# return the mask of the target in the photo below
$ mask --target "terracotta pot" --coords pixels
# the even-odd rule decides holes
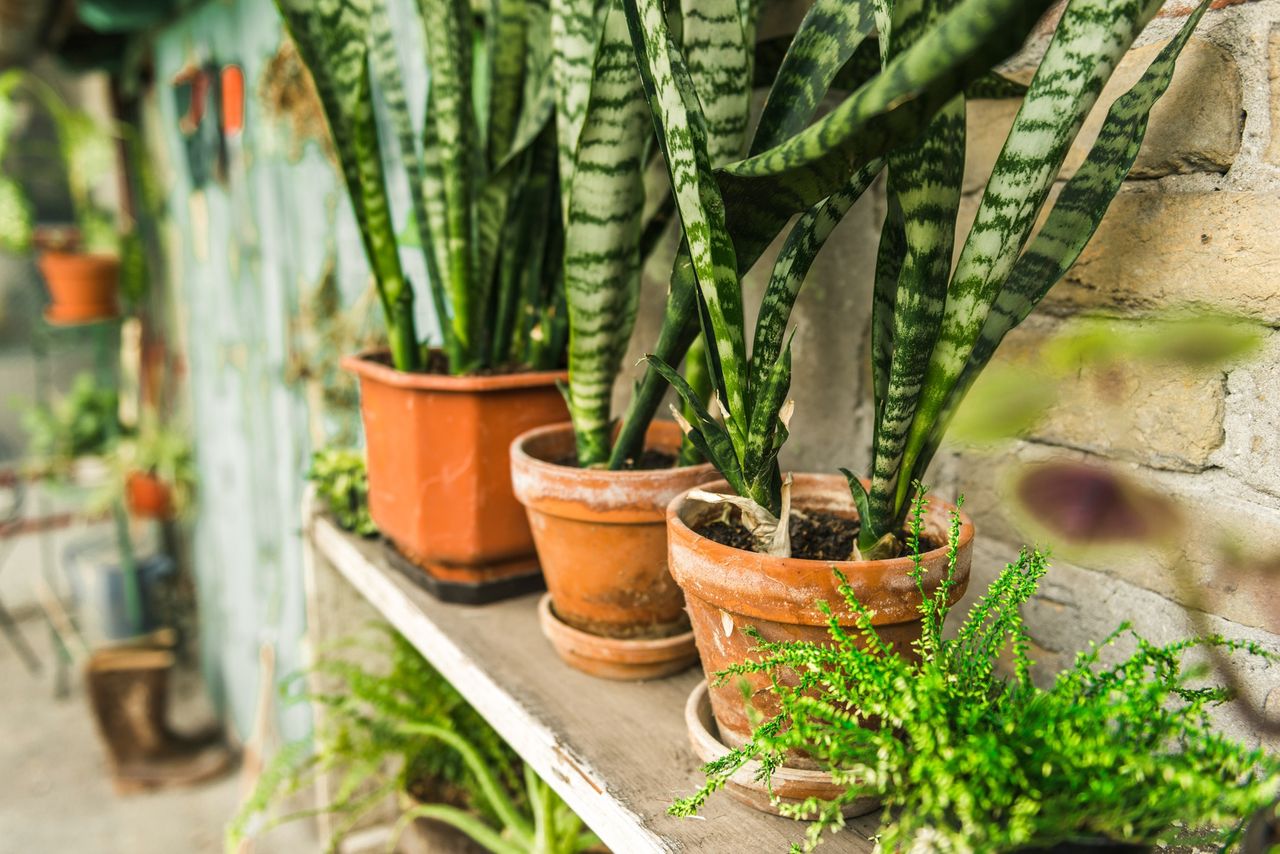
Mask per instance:
[[[568,423],[529,431],[518,438],[511,446],[511,468],[516,497],[525,505],[556,615],[568,625],[587,633],[614,638],[667,636],[688,630],[683,597],[667,569],[666,507],[675,496],[716,477],[710,464],[652,470],[610,471],[557,464],[577,453],[572,426]],[[659,421],[648,427],[645,448],[677,454],[683,436],[675,423]]]
[[[342,366],[360,377],[362,418],[365,432],[370,512],[379,530],[410,560],[438,582],[469,587],[502,582],[538,573],[533,541],[523,508],[512,493],[508,448],[516,436],[534,427],[565,420],[568,411],[555,383],[568,378],[564,371],[529,372],[494,376],[459,376],[400,372],[389,366],[383,352],[344,357]]]
[[[667,514],[671,573],[683,590],[704,670],[710,675],[752,657],[755,644],[741,629],[752,625],[768,641],[801,640],[827,642],[827,618],[815,605],[826,600],[843,626],[854,626],[855,619],[839,592],[834,568],[844,573],[860,602],[876,613],[873,621],[881,638],[903,655],[913,655],[912,643],[921,636],[920,596],[909,574],[913,564],[909,557],[877,561],[822,561],[778,558],[725,546],[696,534],[692,527],[722,511],[680,495],[670,503]],[[795,475],[791,500],[796,509],[828,512],[857,518],[847,483],[840,475]],[[710,690],[711,704],[722,740],[734,748],[749,738],[752,730],[737,678]],[[967,586],[975,528],[962,513],[956,579],[950,601],[959,601]],[[925,535],[934,541],[945,543],[951,504],[933,499],[925,517]],[[777,705],[766,676],[750,676],[751,704],[766,716],[777,714]],[[934,590],[946,574],[946,547],[940,547],[921,555],[926,569],[926,590]],[[703,488],[713,492],[729,492],[728,483],[718,481]]]
[[[159,519],[168,519],[173,517],[172,491],[164,481],[150,473],[138,471],[130,474],[126,481],[126,498],[129,509],[133,515],[144,518]]]
[[[44,315],[50,323],[68,325],[92,322],[117,316],[119,310],[117,303],[120,263],[115,256],[49,250],[41,253],[38,264],[53,301]]]
[[[827,772],[785,765],[775,770],[769,785],[756,778],[761,766],[758,762],[752,761],[743,765],[727,782],[726,791],[734,799],[762,812],[780,814],[781,805],[796,805],[810,798],[831,800],[843,794],[844,788],[833,781]],[[685,718],[693,750],[703,764],[710,763],[727,754],[730,748],[721,742],[711,710],[708,685],[704,679],[691,693],[685,706]],[[880,806],[879,800],[873,797],[862,797],[845,804],[840,812],[847,818],[868,814]]]

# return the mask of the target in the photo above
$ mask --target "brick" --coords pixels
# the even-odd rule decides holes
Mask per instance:
[[[1270,120],[1270,139],[1265,158],[1273,164],[1280,165],[1280,26],[1273,26],[1269,34],[1268,43],[1268,73]]]
[[[1276,414],[1280,407],[1280,333],[1272,333],[1259,351],[1245,359],[1244,363],[1230,371],[1227,378],[1226,417],[1224,421],[1224,444],[1213,461],[1240,481],[1260,491],[1280,497],[1280,432],[1276,428]]]
[[[1232,312],[1274,324],[1280,322],[1280,229],[1280,194],[1236,192],[1146,192],[1128,187],[1117,196],[1092,240],[1074,266],[1049,294],[1043,305],[1058,310],[1097,309],[1112,311],[1156,311],[1186,305]]]
[[[1091,364],[1055,380],[1056,402],[1031,432],[1029,438],[1165,469],[1189,471],[1203,470],[1222,443],[1225,384],[1222,371],[1131,359],[1105,364]],[[1038,355],[1046,338],[1056,332],[1050,324],[1034,317],[1007,336],[996,359],[1007,364],[1045,369]],[[1115,334],[1121,336],[1141,330],[1143,323],[1115,322]]]
[[[1152,110],[1149,127],[1130,175],[1137,177],[1154,177],[1198,171],[1226,172],[1240,148],[1243,118],[1241,76],[1233,58],[1221,48],[1202,38],[1193,38],[1185,45],[1169,88]],[[966,193],[983,188],[1018,110],[1019,100],[970,101],[968,119],[969,148],[964,184]],[[1131,49],[1122,60],[1086,121],[1065,160],[1061,174],[1064,179],[1073,175],[1092,145],[1113,101],[1133,86],[1168,41]],[[1032,69],[1013,76],[1029,82]]]

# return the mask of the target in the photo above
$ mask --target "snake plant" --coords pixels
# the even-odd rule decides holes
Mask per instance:
[[[1009,329],[1022,320],[1078,256],[1126,175],[1141,142],[1150,108],[1167,86],[1175,58],[1203,12],[1203,4],[1140,80],[1113,108],[1086,162],[1065,186],[1030,248],[1022,252],[1077,131],[1119,59],[1160,5],[1157,1],[1071,0],[1029,89],[953,274],[951,262],[965,150],[965,99],[1005,93],[989,69],[1015,51],[1050,3],[1039,0],[817,0],[785,53],[747,158],[713,170],[707,158],[701,94],[664,22],[660,0],[627,0],[632,37],[676,195],[688,251],[676,262],[664,328],[644,383],[658,386],[648,398],[643,387],[632,407],[655,406],[665,378],[697,412],[685,430],[749,507],[758,550],[786,552],[785,537],[774,536],[786,502],[776,456],[787,436],[791,358],[785,326],[811,261],[845,212],[883,170],[889,209],[878,254],[871,315],[876,423],[870,493],[849,476],[862,523],[853,558],[894,554],[913,483],[923,474],[960,399]],[[750,353],[746,350],[740,277],[797,213],[766,287]],[[682,342],[700,326],[712,342],[707,360],[716,391],[713,407],[695,407],[688,388],[671,369]],[[853,91],[821,119],[809,121],[820,97],[842,84]],[[872,23],[879,63],[866,69]]]
[[[409,184],[413,218],[428,272],[428,287],[450,373],[557,366],[562,360],[567,332],[559,267],[563,234],[559,210],[548,10],[529,0],[492,0],[477,14],[466,0],[420,0],[418,7],[427,50],[421,60],[431,73],[424,123],[416,127],[404,87],[402,59],[384,0],[275,0],[281,15],[315,81],[385,314],[393,363],[399,370],[422,370],[427,364],[415,327],[414,291],[402,268],[384,171],[381,132],[389,130]]]

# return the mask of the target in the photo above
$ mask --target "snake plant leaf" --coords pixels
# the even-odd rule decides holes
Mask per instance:
[[[783,143],[721,170],[718,175],[730,230],[736,239],[769,240],[776,233],[778,218],[800,213],[827,196],[846,180],[850,172],[917,135],[935,114],[971,81],[986,74],[989,67],[1014,52],[1052,0],[962,0],[911,46],[889,60],[884,69],[829,113]]]
[[[748,24],[738,0],[682,0],[683,54],[689,77],[701,108],[705,129],[707,152],[712,167],[738,160],[743,152],[750,109],[750,83],[754,48],[744,29]]]
[[[905,251],[900,260],[894,300],[893,343],[885,398],[877,401],[870,512],[865,525],[883,535],[882,521],[892,517],[898,470],[926,370],[946,304],[965,157],[965,102],[959,94],[938,111],[922,135],[908,147],[897,149],[887,157],[887,195],[894,200],[900,213]],[[900,0],[895,8],[888,56],[895,57],[918,41],[940,16],[941,4],[925,0]]]
[[[489,39],[489,99],[488,146],[489,164],[494,165],[502,162],[511,150],[519,122],[527,46],[535,40],[528,38],[528,0],[490,0],[489,23],[493,33]]]
[[[387,322],[394,366],[401,370],[416,370],[419,358],[412,308],[413,293],[402,273],[383,175],[376,120],[373,111],[369,67],[368,0],[277,0],[276,6],[305,64],[311,71],[361,233]]]
[[[472,39],[469,25],[470,9],[465,0],[419,0],[427,39],[428,65],[430,69],[429,100],[431,118],[428,122],[443,196],[444,226],[442,240],[445,263],[441,270],[453,312],[450,322],[457,350],[466,358],[449,366],[453,373],[466,373],[478,362],[475,346],[483,337],[483,313],[476,301],[475,211],[478,132],[471,93]]]
[[[753,390],[764,386],[769,372],[780,352],[787,322],[801,287],[815,258],[838,223],[871,184],[882,169],[882,160],[874,160],[853,175],[848,184],[798,218],[775,261],[762,301],[755,329],[750,362],[749,388]]]
[[[1114,102],[1085,160],[1063,187],[1042,226],[1026,250],[1015,263],[986,320],[980,337],[959,380],[951,391],[942,417],[935,423],[927,448],[937,448],[950,417],[1009,331],[1023,321],[1070,268],[1093,235],[1136,158],[1146,132],[1150,111],[1169,86],[1179,54],[1209,6],[1209,0],[1203,0],[1171,41],[1161,51],[1134,86]]]
[[[863,42],[874,22],[871,0],[817,0],[804,17],[782,60],[767,97],[752,141],[751,154],[758,154],[782,142],[802,129],[810,120],[819,103],[826,94],[833,79]]]
[[[524,53],[525,67],[522,79],[523,93],[513,139],[505,156],[495,162],[494,169],[499,172],[514,158],[532,147],[552,117],[556,102],[556,89],[553,74],[553,57],[551,45],[551,24],[547,8],[527,1],[523,10],[526,18],[525,31],[528,39]]]
[[[896,289],[903,259],[906,253],[905,237],[900,206],[896,198],[890,196],[887,200],[887,208],[878,247],[873,290],[871,341],[874,399],[876,404],[875,428],[879,428],[882,401],[887,397],[893,349],[893,322],[897,293]]]
[[[437,254],[425,192],[427,184],[423,158],[418,153],[419,137],[415,130],[403,83],[403,69],[385,0],[372,0],[369,19],[369,65],[386,114],[397,139],[401,163],[408,177],[412,216],[427,268],[429,293],[442,331],[446,352],[452,351],[451,327],[443,321],[447,314]]]
[[[1020,98],[1024,96],[1028,90],[1028,86],[1016,80],[1004,76],[996,71],[973,80],[965,90],[966,97],[971,100],[994,100]]]
[[[639,242],[645,197],[643,155],[652,127],[635,63],[626,19],[619,0],[614,0],[607,12],[604,33],[596,58],[590,99],[574,156],[575,167],[565,192],[569,211],[565,240],[565,288],[569,317],[569,407],[575,430],[580,465],[593,466],[607,461],[611,444],[610,405],[613,385],[634,324],[639,292],[641,265]]]
[[[589,104],[595,57],[603,30],[594,0],[550,0],[552,57],[557,130],[559,147],[559,172],[562,185],[569,186],[573,180],[574,160]],[[562,198],[564,220],[568,220],[568,199]]]
[[[744,325],[735,251],[724,224],[724,209],[710,164],[707,146],[707,127],[681,51],[671,36],[661,0],[626,0],[625,7],[634,50],[681,220],[694,276],[708,322],[702,330],[709,338],[708,356],[715,386],[723,390],[727,428],[736,448],[742,446],[746,431],[747,406]]]
[[[1161,5],[1160,0],[1070,0],[1038,68],[995,165],[976,216],[953,273],[940,335],[931,355],[903,458],[894,498],[895,513],[905,508],[911,476],[950,394],[982,334],[988,314],[1025,243],[1070,146],[1120,57]]]
[[[671,385],[686,406],[696,414],[696,421],[681,424],[686,433],[701,453],[715,465],[717,469],[739,495],[748,496],[749,492],[734,445],[727,431],[711,414],[697,393],[680,374],[663,361],[649,354],[644,360]],[[673,408],[673,413],[680,422],[683,416]]]
[[[770,500],[765,506],[776,509],[778,500],[777,488],[780,483],[777,470],[774,464],[778,448],[773,441],[775,429],[780,426],[779,415],[787,401],[792,375],[792,347],[795,332],[772,365],[756,396],[743,459],[743,472],[751,482],[751,492],[747,495],[768,495]]]

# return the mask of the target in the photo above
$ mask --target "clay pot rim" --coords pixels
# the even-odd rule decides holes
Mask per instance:
[[[674,472],[690,473],[699,470],[714,472],[714,467],[708,462],[657,469],[616,470],[563,465],[535,456],[527,450],[526,445],[537,440],[550,436],[573,432],[573,425],[571,421],[534,428],[518,436],[511,445],[511,453],[513,464],[560,478],[584,481],[603,477],[621,482],[639,483],[646,481],[665,481]],[[680,429],[674,422],[654,420],[646,430],[645,448],[654,447],[652,431],[665,432]]]
[[[364,379],[375,380],[384,384],[404,389],[467,393],[495,392],[551,385],[568,380],[568,370],[531,371],[483,376],[462,376],[400,371],[388,364],[372,360],[376,356],[385,356],[389,351],[385,348],[377,348],[341,357],[340,364],[342,368]]]
[[[800,558],[780,558],[727,546],[703,536],[687,525],[679,515],[692,489],[675,496],[667,507],[666,516],[669,527],[677,530],[681,536],[690,539],[692,547],[725,552],[729,554],[748,554],[760,559],[775,562],[782,567],[800,569],[829,568],[839,569],[847,574],[873,566],[887,571],[898,570],[907,571],[913,567],[913,556],[861,561],[842,560],[820,560]],[[974,538],[975,528],[967,514],[952,503],[934,497],[941,507],[956,509],[961,521],[958,537],[959,547],[963,547]],[[733,493],[727,481],[720,479],[695,488],[711,492]],[[921,561],[944,557],[950,545],[944,543],[941,547],[920,553]],[[796,479],[821,478],[829,476],[815,473],[796,473]]]
[[[681,633],[662,638],[613,638],[586,632],[569,625],[556,615],[552,605],[552,594],[548,592],[539,597],[538,608],[539,620],[546,631],[559,635],[568,640],[616,653],[600,659],[622,664],[632,664],[648,663],[657,660],[659,655],[680,651],[684,648],[694,646],[694,637],[692,627]]]
[[[77,303],[73,304],[76,310],[59,312],[57,308],[66,306],[61,303],[54,303],[45,308],[42,314],[43,320],[51,326],[70,327],[88,325],[114,320],[121,316],[117,305],[104,303]]]
[[[41,249],[40,258],[49,257],[59,261],[63,261],[72,259],[89,262],[101,265],[106,264],[120,266],[121,258],[116,254],[105,252],[85,252],[73,250],[57,249]]]

